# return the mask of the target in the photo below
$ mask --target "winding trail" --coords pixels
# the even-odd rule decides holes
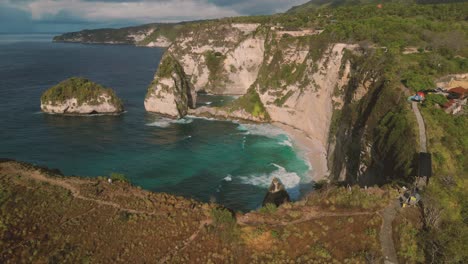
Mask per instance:
[[[416,117],[418,125],[419,130],[420,148],[420,152],[427,152],[427,142],[425,126],[423,118],[417,105],[417,102],[412,102],[412,109]]]
[[[382,220],[382,224],[379,236],[380,241],[385,264],[397,264],[398,260],[394,244],[393,237],[393,230],[392,225],[393,221],[400,206],[398,200],[394,200],[385,208],[381,212]]]
[[[295,220],[289,221],[280,221],[276,223],[269,223],[269,226],[282,226],[293,225],[305,222],[316,219],[319,219],[325,217],[353,216],[366,215],[372,215],[378,213],[370,211],[364,212],[322,212],[314,210],[309,211],[301,211],[305,215],[300,218]],[[237,219],[237,223],[240,225],[262,225],[266,223],[262,220],[258,221],[253,220],[249,220],[249,216],[248,214]]]
[[[383,219],[379,237],[384,257],[384,263],[389,264],[394,264],[398,263],[398,260],[393,240],[393,233],[392,224],[400,207],[399,200],[395,200],[387,206],[381,213],[382,219]],[[415,115],[417,121],[419,134],[419,140],[420,144],[419,149],[420,152],[427,152],[427,141],[425,125],[424,120],[418,107],[418,102],[411,102],[412,106],[412,110]],[[409,90],[407,87],[406,89],[408,92]]]
[[[33,171],[23,176],[29,177],[35,180],[48,183],[52,185],[58,186],[70,191],[73,197],[79,199],[91,201],[100,205],[110,206],[122,211],[135,214],[143,214],[160,216],[164,216],[165,214],[152,211],[135,210],[135,209],[126,208],[121,205],[117,203],[87,197],[80,194],[79,189],[62,179],[56,179],[49,177],[45,176],[38,171]]]
[[[149,211],[137,210],[123,207],[123,206],[117,203],[92,198],[81,195],[79,189],[75,186],[71,184],[64,179],[58,179],[50,177],[44,176],[38,169],[33,171],[29,171],[29,173],[22,173],[22,176],[30,178],[37,181],[43,182],[63,188],[71,192],[72,196],[75,198],[93,202],[99,205],[110,206],[122,211],[135,214],[141,214],[161,216],[167,215],[163,213],[158,213],[153,211]],[[193,234],[189,237],[183,241],[183,247],[176,247],[171,251],[162,259],[157,262],[162,263],[167,263],[171,258],[190,245],[198,236],[205,226],[212,223],[212,219],[206,219],[201,221],[199,226]],[[79,217],[92,211],[95,210],[95,206],[89,210],[79,215],[73,218]],[[70,220],[69,218],[60,224],[61,225]],[[11,169],[11,167],[7,165]]]
[[[166,254],[166,256],[158,261],[158,263],[169,263],[169,260],[174,256],[185,249],[186,248],[194,241],[205,226],[211,224],[213,220],[209,219],[206,219],[208,220],[201,221],[201,222],[198,229],[187,239],[183,242],[183,246],[179,248],[180,247],[175,247],[173,250]]]

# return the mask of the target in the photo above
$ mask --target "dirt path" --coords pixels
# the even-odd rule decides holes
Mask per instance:
[[[366,215],[371,215],[377,212],[322,212],[313,210],[311,211],[303,211],[303,216],[299,219],[291,221],[283,221],[276,223],[271,223],[268,225],[275,226],[281,226],[292,225],[301,223],[316,219],[319,219],[325,217],[351,216]],[[237,219],[238,225],[261,225],[266,223],[260,219],[260,221],[250,220],[249,217],[249,213]]]
[[[129,213],[138,214],[156,215],[161,216],[165,214],[150,211],[136,210],[134,209],[126,208],[119,204],[113,202],[107,201],[86,197],[80,194],[79,189],[66,181],[67,180],[61,179],[56,179],[45,176],[38,171],[31,171],[30,173],[23,175],[38,181],[45,182],[50,183],[48,184],[59,186],[70,191],[73,197],[79,199],[90,201],[94,202],[100,205],[109,206],[113,207],[119,210],[125,211]]]
[[[393,240],[393,233],[392,224],[395,218],[397,211],[399,207],[399,202],[400,201],[396,200],[391,203],[381,212],[382,220],[382,224],[379,236],[380,241],[384,258],[384,264],[394,264],[398,263],[398,260]]]
[[[92,198],[81,195],[78,187],[70,183],[71,180],[48,177],[43,174],[38,170],[31,170],[26,173],[20,172],[21,176],[23,177],[32,179],[36,181],[43,182],[63,188],[71,192],[72,196],[75,198],[93,202],[97,204],[97,205],[110,206],[122,211],[135,214],[143,214],[150,215],[165,216],[165,213],[159,213],[152,211],[137,210],[123,207],[123,206],[117,203]],[[187,239],[183,241],[183,247],[176,247],[167,254],[165,258],[159,260],[159,263],[167,263],[171,257],[175,256],[181,251],[188,247],[198,236],[205,226],[212,223],[212,219],[206,219],[201,221],[199,226],[194,233],[191,234]],[[8,164],[2,164],[2,173],[8,174],[8,170],[18,173],[14,165]],[[93,211],[97,208],[92,206],[92,208],[72,218],[67,219],[60,223],[61,225],[75,218],[80,217]]]
[[[420,146],[420,152],[427,152],[427,142],[425,126],[423,118],[421,114],[417,105],[417,102],[412,102],[412,109],[416,117],[418,125],[419,130]]]
[[[201,231],[205,226],[210,224],[212,223],[211,219],[208,219],[201,222],[198,229],[186,240],[182,243],[185,244],[180,248],[176,247],[170,252],[162,259],[157,262],[159,263],[168,263],[171,258],[179,253],[189,246],[197,237]]]

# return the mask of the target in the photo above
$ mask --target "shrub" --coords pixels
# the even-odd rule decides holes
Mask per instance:
[[[427,106],[432,106],[438,104],[436,105],[443,106],[446,102],[447,104],[448,100],[445,96],[438,94],[429,94],[426,96],[426,100],[424,101],[424,105]]]
[[[206,64],[210,72],[210,80],[214,80],[222,68],[222,62],[224,61],[225,57],[224,55],[219,52],[210,51],[206,51],[204,55]]]
[[[231,111],[236,110],[242,109],[256,117],[266,120],[270,120],[270,117],[260,98],[258,94],[254,88],[250,88],[247,93],[231,103],[231,104],[227,106]]]
[[[176,63],[174,58],[170,55],[166,55],[159,64],[157,72],[157,76],[163,78],[170,78],[173,71]]]
[[[331,259],[331,254],[323,245],[319,244],[315,244],[312,248],[313,253],[317,256],[324,259]]]
[[[420,263],[424,261],[424,256],[422,251],[418,244],[418,230],[412,226],[409,222],[406,221],[397,227],[400,234],[400,248],[397,254],[402,257],[406,260],[411,263]]]
[[[333,206],[350,209],[352,208],[361,209],[375,209],[383,207],[387,204],[388,200],[386,193],[382,192],[373,192],[367,191],[357,186],[356,187],[352,187],[350,192],[347,188],[342,187],[329,189],[325,192],[326,196],[322,198],[327,206]]]
[[[125,175],[120,173],[111,173],[110,175],[110,179],[115,182],[123,182],[128,183],[129,181]]]
[[[228,210],[224,208],[213,208],[211,211],[211,216],[213,220],[214,225],[219,226],[231,226],[235,225],[236,221],[231,212]]]
[[[263,207],[259,209],[259,212],[262,213],[267,214],[271,214],[275,212],[276,212],[277,208],[275,204],[269,203],[267,204]]]

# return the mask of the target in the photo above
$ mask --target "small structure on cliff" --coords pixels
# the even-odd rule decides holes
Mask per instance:
[[[277,206],[279,206],[284,203],[289,202],[290,202],[290,198],[284,186],[278,178],[273,178],[272,182],[266,195],[263,201],[262,206],[266,206],[268,204],[273,204]]]
[[[121,100],[120,100],[112,89],[106,88],[87,79],[83,78],[74,77],[66,80],[52,87],[43,93],[41,97],[41,111],[48,113],[74,115],[105,114],[117,114],[123,112],[124,108]]]

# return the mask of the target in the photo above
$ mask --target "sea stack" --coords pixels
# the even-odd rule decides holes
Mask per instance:
[[[63,81],[44,92],[41,97],[41,110],[47,113],[71,115],[107,114],[118,114],[124,111],[122,102],[111,88],[106,88],[87,79],[83,78],[74,77]]]
[[[175,118],[183,118],[187,113],[189,108],[195,108],[196,96],[195,90],[189,80],[189,78],[185,73],[183,68],[177,60],[171,55],[166,53],[162,59],[153,81],[149,87],[144,103],[145,108],[148,112],[152,112],[161,114]]]
[[[262,205],[265,206],[268,204],[273,204],[277,206],[277,207],[284,203],[289,202],[290,202],[290,198],[289,195],[284,186],[278,178],[273,178],[272,182],[266,195],[263,201]]]

